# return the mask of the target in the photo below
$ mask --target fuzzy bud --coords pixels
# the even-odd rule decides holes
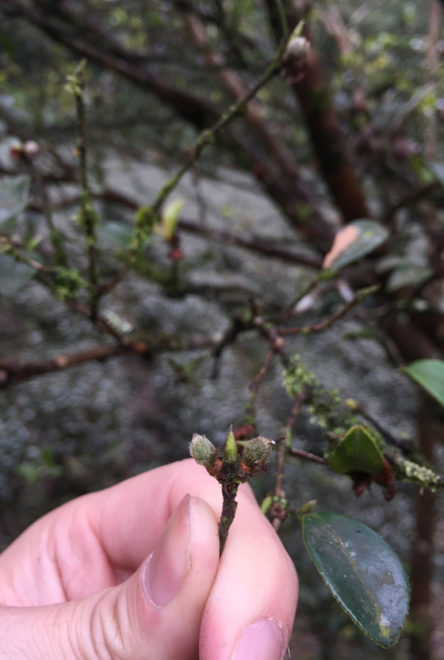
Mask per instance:
[[[214,465],[217,455],[217,450],[214,444],[204,435],[194,434],[189,446],[191,458],[194,458],[196,462],[208,469]]]
[[[303,60],[306,56],[310,48],[310,43],[305,37],[301,36],[293,36],[289,41],[285,50],[284,57],[284,61],[298,62]]]
[[[317,504],[317,500],[313,499],[305,503],[296,511],[296,515],[302,520],[303,516],[307,514],[309,514],[313,511]]]
[[[23,147],[24,152],[25,152],[28,157],[32,157],[36,155],[39,152],[40,148],[37,142],[33,140],[30,140],[26,141]]]
[[[256,471],[263,469],[268,461],[272,450],[272,441],[265,437],[259,436],[245,442],[243,449],[242,460],[247,466]]]

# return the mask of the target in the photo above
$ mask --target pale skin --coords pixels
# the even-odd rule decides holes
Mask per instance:
[[[294,619],[298,590],[295,568],[273,528],[261,512],[249,487],[245,485],[239,489],[239,505],[223,554],[220,559],[217,522],[222,502],[219,485],[203,468],[190,459],[161,467],[107,489],[75,499],[38,520],[0,555],[0,660],[251,660],[280,660],[285,654]]]

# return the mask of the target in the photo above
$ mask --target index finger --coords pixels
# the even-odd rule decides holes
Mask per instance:
[[[272,659],[272,647],[276,648],[277,657],[281,657],[290,635],[296,608],[298,589],[297,575],[293,564],[275,531],[260,510],[249,486],[239,488],[237,511],[220,563],[217,575],[204,614],[201,627],[200,656],[202,660],[227,660],[238,656],[243,645],[248,645],[251,657]],[[219,484],[191,459],[158,468],[103,493],[104,500],[100,524],[104,546],[108,555],[121,564],[138,565],[154,545],[168,519],[186,493],[204,498],[220,518],[222,498]],[[123,495],[132,506],[132,515],[125,514],[119,503]],[[115,535],[115,523],[121,526],[122,534]],[[125,537],[134,539],[130,548]],[[116,521],[116,506],[120,513]],[[146,519],[146,527],[140,522]]]

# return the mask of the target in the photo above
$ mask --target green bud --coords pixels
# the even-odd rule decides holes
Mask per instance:
[[[195,459],[195,461],[206,468],[210,468],[214,465],[217,455],[217,450],[214,444],[204,435],[194,434],[189,446],[191,457]]]
[[[272,444],[271,440],[262,436],[259,436],[250,440],[246,441],[244,445],[242,458],[244,463],[251,468],[258,471],[264,467],[267,463],[272,450]]]
[[[273,504],[274,498],[272,495],[269,495],[265,497],[260,506],[261,510],[264,515],[266,515],[271,508],[272,504]]]
[[[303,517],[303,516],[307,514],[311,513],[316,506],[318,501],[314,499],[306,502],[296,511],[296,514],[301,521]]]
[[[230,427],[225,446],[224,456],[224,460],[229,463],[235,463],[238,455],[238,450],[237,445],[234,434],[231,427]]]

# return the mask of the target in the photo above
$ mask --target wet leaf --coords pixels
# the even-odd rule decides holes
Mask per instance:
[[[329,453],[328,460],[330,467],[338,473],[362,472],[366,474],[377,475],[381,473],[384,467],[384,458],[380,449],[373,438],[363,426],[353,426],[340,441],[338,445]]]
[[[312,560],[335,598],[356,625],[376,643],[385,647],[393,645],[399,637],[408,610],[409,594],[409,586],[407,577],[399,557],[381,536],[365,525],[351,518],[336,513],[320,512],[305,515],[302,522],[304,542]]]
[[[418,286],[431,276],[432,272],[431,269],[413,264],[410,263],[404,264],[393,270],[387,282],[387,291],[395,291],[404,287]]]
[[[444,406],[444,361],[436,359],[425,359],[416,361],[405,367],[401,370],[405,373],[414,381],[420,385],[432,395],[440,404]]]
[[[354,221],[339,231],[336,235],[331,249],[324,259],[323,268],[338,268],[349,264],[357,260],[371,252],[388,239],[389,233],[387,229],[381,225],[373,221],[364,219]]]
[[[3,178],[0,182],[0,223],[3,231],[3,224],[8,222],[8,228],[11,220],[25,208],[29,198],[30,180],[29,176],[21,176]]]
[[[131,241],[132,231],[130,227],[122,222],[114,221],[110,221],[100,225],[98,232],[99,241],[104,244],[115,250],[128,249]]]
[[[17,262],[11,257],[0,253],[0,295],[13,295],[16,293],[32,278],[36,271],[32,267],[22,263]]]

